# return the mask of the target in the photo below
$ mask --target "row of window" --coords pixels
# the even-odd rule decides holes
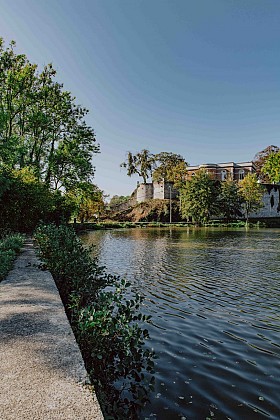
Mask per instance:
[[[238,178],[239,180],[243,180],[245,175],[245,171],[242,169],[238,171]],[[221,173],[221,180],[224,181],[227,179],[227,172],[226,170],[222,170]],[[195,174],[195,172],[193,172],[192,175],[193,177]],[[207,173],[209,172],[207,171],[206,171]]]

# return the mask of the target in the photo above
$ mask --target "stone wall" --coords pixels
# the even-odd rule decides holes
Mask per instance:
[[[152,183],[147,183],[145,184],[139,184],[139,186],[137,188],[136,199],[138,204],[139,203],[153,198],[153,194],[154,190],[153,185]]]
[[[269,218],[280,217],[280,185],[264,184],[263,183],[264,188],[263,203],[264,204],[262,208],[258,211],[250,214],[250,217],[255,218]]]
[[[170,187],[171,189],[171,198],[173,199],[177,198],[178,194],[178,191],[173,187],[173,183],[161,181],[162,182],[155,182],[147,184],[140,184],[137,188],[137,202],[139,203],[145,201],[149,199],[169,199],[170,197]]]
[[[154,182],[153,185],[154,189],[153,194],[153,198],[156,199],[164,199],[165,193],[164,183],[162,182]]]

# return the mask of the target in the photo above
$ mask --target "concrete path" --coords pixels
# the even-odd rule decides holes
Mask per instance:
[[[90,390],[84,365],[80,352],[67,318],[58,292],[50,272],[40,270],[32,264],[38,264],[31,240],[26,242],[23,252],[16,261],[13,269],[5,280],[0,283],[0,420],[21,419],[35,420],[40,419],[69,419],[73,420],[86,419],[104,419],[95,395]]]

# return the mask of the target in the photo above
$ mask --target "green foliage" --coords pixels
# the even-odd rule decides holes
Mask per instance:
[[[67,195],[75,205],[75,210],[72,215],[77,218],[82,223],[98,219],[99,215],[103,213],[105,208],[105,199],[104,192],[99,189],[96,185],[87,182],[83,182],[76,185],[76,187],[68,191]]]
[[[153,388],[154,352],[144,346],[145,342],[149,337],[148,330],[142,327],[143,323],[149,322],[150,317],[143,315],[140,311],[142,298],[137,295],[131,298],[130,284],[118,277],[107,274],[90,255],[90,251],[85,249],[72,229],[65,226],[56,227],[52,226],[41,226],[37,231],[35,237],[40,247],[40,256],[52,273],[55,279],[67,309],[70,320],[93,383],[96,389],[106,418],[117,419],[129,418],[134,419],[138,418],[140,408],[149,401],[149,393]]]
[[[261,170],[262,174],[266,175],[270,183],[280,183],[280,153],[279,149],[278,152],[271,153],[267,158]]]
[[[0,282],[6,276],[12,267],[12,264],[17,254],[20,250],[23,244],[24,237],[19,234],[11,234],[3,236],[0,240]]]
[[[163,180],[167,181],[174,182],[176,187],[180,186],[186,176],[186,172],[187,164],[181,155],[170,152],[161,152],[155,155],[151,153],[146,148],[134,155],[130,152],[128,152],[126,161],[119,165],[127,169],[127,175],[130,176],[137,174],[143,178],[143,182],[146,183],[148,178],[152,175],[153,181],[158,182]]]
[[[164,180],[170,182],[179,183],[185,180],[187,171],[186,172],[187,164],[184,159],[181,155],[168,152],[162,152],[155,155],[155,161],[157,166],[153,173],[153,180],[158,182]]]
[[[40,248],[40,258],[47,263],[48,268],[52,273],[63,296],[67,301],[72,299],[74,295],[78,308],[91,303],[95,299],[100,289],[105,287],[111,283],[111,277],[106,275],[102,267],[99,268],[96,260],[92,259],[88,250],[84,248],[81,242],[72,229],[64,225],[56,227],[53,225],[40,225],[35,232],[35,238],[39,244]]]
[[[243,202],[245,211],[246,219],[248,223],[249,213],[255,211],[262,207],[263,188],[258,182],[257,175],[248,173],[243,180],[240,181],[238,186],[239,188],[239,194]]]
[[[154,365],[153,360],[154,356],[153,351],[143,347],[148,336],[148,330],[140,327],[138,323],[142,324],[151,318],[139,313],[142,300],[139,295],[132,299],[126,298],[126,290],[130,285],[123,280],[116,287],[114,291],[100,293],[98,300],[95,304],[88,306],[80,312],[78,324],[78,339],[80,346],[88,361],[88,365],[95,379],[97,386],[103,390],[102,402],[106,404],[105,398],[113,403],[106,406],[106,416],[113,418],[138,418],[137,414],[142,406],[149,401],[149,391],[153,389],[154,377],[152,376]]]
[[[218,205],[218,198],[220,191],[220,184],[216,181],[204,170],[200,170],[188,181],[186,182],[185,187],[180,189],[181,201],[181,209],[182,217],[185,218],[191,217],[197,224],[205,223],[209,220],[211,216],[215,215],[219,212]]]
[[[147,149],[143,149],[142,151],[137,153],[134,155],[130,152],[127,153],[127,157],[126,161],[119,165],[127,169],[127,175],[130,176],[137,174],[143,178],[143,182],[146,183],[149,177],[152,173],[155,161],[154,160],[154,156]]]
[[[280,149],[279,148],[278,146],[270,145],[263,150],[257,153],[255,156],[253,161],[256,169],[256,174],[258,178],[260,181],[265,182],[272,182],[269,177],[269,174],[266,174],[262,169],[266,162],[268,158],[276,153],[278,153]]]
[[[114,207],[127,202],[130,198],[130,196],[122,196],[114,195],[111,199],[109,205],[110,208]]]
[[[63,219],[68,220],[70,216],[73,206],[71,202],[58,191],[51,192],[43,182],[38,181],[32,170],[28,168],[24,168],[20,170],[14,170],[3,168],[0,172],[0,205],[1,209],[0,216],[0,225],[5,228],[13,231],[26,232],[32,231],[36,226],[40,220],[45,221],[52,221],[58,224]]]
[[[41,73],[37,70],[37,65],[31,64],[24,54],[16,54],[14,50],[15,42],[6,48],[2,39],[0,37],[0,166],[4,165],[12,169],[28,167],[32,168],[38,180],[43,181],[54,189],[62,188],[68,190],[79,182],[89,182],[94,174],[94,168],[92,164],[92,156],[99,151],[99,147],[96,143],[94,132],[85,122],[85,117],[88,111],[80,106],[75,104],[74,99],[69,92],[63,90],[63,85],[55,81],[56,72],[50,64],[45,66]]]
[[[228,221],[233,218],[237,216],[241,216],[241,199],[238,193],[238,184],[232,180],[228,179],[220,184],[220,193],[218,197],[218,201],[219,211],[222,216]]]

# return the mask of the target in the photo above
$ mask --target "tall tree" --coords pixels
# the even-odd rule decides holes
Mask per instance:
[[[270,145],[263,150],[257,153],[254,158],[253,160],[254,164],[255,164],[257,177],[263,182],[270,182],[268,175],[263,172],[262,169],[267,159],[272,155],[276,153],[280,150],[278,146]]]
[[[243,180],[240,181],[238,185],[239,189],[239,194],[244,204],[244,206],[246,221],[248,223],[250,213],[257,210],[262,207],[263,188],[258,182],[256,174],[248,173]]]
[[[130,152],[127,153],[127,158],[125,162],[121,163],[121,167],[127,168],[127,175],[130,176],[137,174],[143,179],[144,184],[146,184],[148,179],[152,174],[155,162],[154,155],[149,152],[151,151],[144,149],[140,152],[138,152],[134,155]]]
[[[68,191],[67,195],[74,204],[75,202],[75,209],[74,216],[78,218],[81,223],[83,223],[92,220],[96,220],[104,210],[105,206],[105,199],[104,192],[95,185],[90,183],[84,182],[79,183],[81,184],[76,184],[72,189]]]
[[[266,160],[261,170],[262,174],[263,174],[268,177],[269,182],[276,183],[280,183],[280,151],[279,151],[275,153],[271,153]]]
[[[186,175],[186,170],[187,164],[184,159],[181,155],[170,152],[161,152],[155,155],[156,167],[153,172],[153,180],[158,182],[163,180],[168,181],[175,182],[175,180],[178,180]]]
[[[238,185],[236,182],[230,179],[225,180],[227,181],[221,182],[220,188],[220,193],[218,198],[219,210],[220,214],[228,221],[232,218],[236,217],[241,215],[241,199],[238,193],[239,192]]]
[[[63,90],[63,85],[55,81],[56,73],[51,64],[45,66],[42,72],[38,71],[37,65],[31,64],[24,54],[16,54],[14,50],[15,45],[14,41],[6,49],[2,39],[0,39],[0,164],[12,168],[18,168],[31,167],[39,180],[56,189],[60,188],[67,189],[72,188],[74,183],[91,181],[94,171],[92,160],[93,154],[99,152],[99,147],[96,143],[94,132],[85,122],[85,117],[88,111],[80,106],[75,104],[75,100],[69,92]]]
[[[211,216],[218,214],[218,197],[220,190],[220,184],[216,181],[204,170],[199,170],[192,178],[186,182],[185,187],[181,189],[181,209],[182,217],[186,218],[191,216],[194,221],[199,224],[207,222]]]

